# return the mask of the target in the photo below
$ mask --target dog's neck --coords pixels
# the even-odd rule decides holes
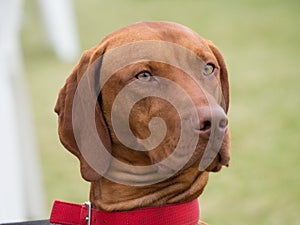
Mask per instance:
[[[159,183],[146,186],[128,186],[116,183],[102,177],[101,179],[95,182],[92,182],[90,192],[90,200],[94,208],[109,211],[125,211],[148,206],[157,206],[172,203],[186,202],[196,198],[202,193],[208,180],[208,172],[199,172],[197,167],[190,167],[180,172],[173,177],[169,179]]]

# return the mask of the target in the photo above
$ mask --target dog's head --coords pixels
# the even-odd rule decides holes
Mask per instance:
[[[147,168],[146,173],[153,170],[158,174],[174,174],[180,170],[197,165],[199,170],[214,171],[219,171],[223,165],[228,165],[230,157],[229,150],[229,137],[228,124],[226,115],[229,107],[229,86],[227,70],[224,60],[220,52],[211,42],[204,39],[191,30],[178,24],[163,22],[146,22],[131,25],[121,29],[107,36],[101,43],[84,53],[79,63],[68,78],[64,87],[61,89],[55,109],[59,117],[59,137],[64,146],[80,159],[82,176],[87,180],[92,181],[99,179],[101,175],[119,173],[126,171],[132,173],[132,168],[143,167]],[[121,167],[110,173],[117,161],[132,166],[129,168]],[[98,138],[102,141],[90,141]]]

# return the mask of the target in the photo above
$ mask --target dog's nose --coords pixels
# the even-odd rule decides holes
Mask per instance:
[[[224,111],[221,107],[217,106],[203,106],[197,109],[197,110],[199,122],[199,126],[198,129],[200,134],[205,136],[206,135],[210,135],[212,129],[217,132],[222,132],[222,133],[226,131],[228,124],[228,120],[226,115]]]

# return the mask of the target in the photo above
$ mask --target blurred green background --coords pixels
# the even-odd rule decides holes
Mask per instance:
[[[211,1],[193,0],[112,0],[108,1],[94,0],[86,1],[74,0],[82,50],[87,49],[98,43],[106,34],[128,24],[145,20],[166,20],[181,23],[195,30],[204,37],[213,41],[222,51],[227,62],[230,73],[231,89],[230,124],[232,140],[232,157],[231,166],[211,176],[209,184],[201,198],[201,219],[213,225],[224,224],[296,225],[300,223],[300,175],[300,121],[299,117],[300,103],[299,87],[300,81],[299,65],[300,61],[300,12],[300,0],[244,0]],[[38,143],[42,164],[45,188],[49,210],[54,199],[79,202],[88,200],[89,185],[81,179],[79,172],[79,162],[60,146],[57,134],[57,118],[53,111],[58,92],[75,64],[67,64],[58,60],[46,44],[45,38],[36,1],[26,0],[25,17],[22,32],[22,44],[24,52],[26,75],[32,100]]]

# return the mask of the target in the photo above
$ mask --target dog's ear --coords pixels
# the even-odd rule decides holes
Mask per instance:
[[[224,108],[226,113],[228,112],[230,100],[230,93],[229,84],[228,71],[225,62],[224,58],[219,50],[211,41],[207,41],[209,46],[211,50],[215,56],[217,60],[220,67],[220,76],[221,84],[222,94],[224,98],[225,104]]]
[[[103,53],[104,50],[98,49],[95,54],[95,48],[84,52],[78,64],[67,79],[65,84],[60,91],[55,108],[55,111],[58,115],[58,132],[60,140],[64,147],[77,157],[80,161],[80,168],[81,174],[84,179],[88,181],[95,181],[101,178],[100,174],[92,168],[84,157],[79,148],[75,138],[72,121],[73,116],[72,114],[73,102],[74,98],[79,82],[89,67],[93,62],[95,57]],[[98,104],[96,104],[95,111],[95,121],[99,138],[100,138],[104,146],[106,151],[111,152],[111,144],[110,137],[106,122],[102,112],[101,106]],[[104,157],[100,162],[97,168],[100,168],[100,171],[104,173],[108,169],[109,165],[108,159]],[[96,77],[100,75],[99,71],[95,71],[95,73],[98,72],[95,76]],[[84,130],[80,132],[84,132]]]

